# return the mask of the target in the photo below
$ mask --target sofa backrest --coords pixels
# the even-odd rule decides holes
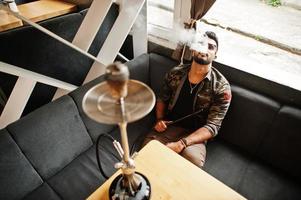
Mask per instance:
[[[22,151],[11,136],[6,129],[2,129],[4,130],[0,130],[0,183],[1,187],[0,192],[0,199],[4,200],[17,199],[22,199],[25,195],[29,193],[43,183],[42,179],[38,173],[31,164]]]
[[[26,157],[31,163],[37,171],[41,177],[45,180],[49,178],[58,172],[76,157],[88,149],[92,145],[92,141],[79,114],[76,105],[70,96],[65,96],[56,100],[56,101],[46,105],[22,118],[16,122],[8,126],[7,129]]]
[[[235,85],[231,85],[232,95],[232,99],[230,107],[228,112],[223,122],[220,132],[220,137],[228,142],[236,145],[243,149],[249,153],[254,155],[262,141],[262,138],[266,135],[273,123],[274,119],[278,112],[280,108],[280,104],[276,101],[252,91],[245,89]]]
[[[220,136],[230,142],[243,148],[254,156],[275,167],[284,171],[294,177],[301,178],[301,158],[297,155],[298,149],[301,145],[301,92],[294,89],[247,73],[216,62],[216,67],[224,74],[232,85],[233,99],[228,113],[225,119],[222,127],[220,131]],[[238,127],[239,131],[236,130]]]
[[[175,61],[159,55],[157,54],[151,54],[153,53],[149,54],[150,59],[149,61],[150,65],[149,72],[150,81],[150,85],[154,91],[156,95],[160,92],[160,89],[162,86],[165,74],[173,67],[179,64]]]
[[[298,150],[301,145],[301,109],[293,106],[283,105],[279,102],[258,93],[242,88],[238,86],[232,85],[233,98],[228,112],[224,120],[220,133],[221,138],[243,149],[255,157],[260,159],[285,172],[293,177],[301,178],[301,173],[299,169],[301,168],[301,159],[298,155]]]
[[[228,112],[217,137],[240,148],[242,152],[246,152],[252,156],[286,172],[287,174],[301,178],[301,158],[298,154],[298,149],[301,145],[301,106],[298,99],[301,99],[301,92],[292,89],[255,76],[235,69],[215,62],[214,66],[225,75],[231,85],[233,98]],[[151,86],[155,92],[159,92],[162,82],[165,73],[178,63],[165,57],[155,54],[150,54],[150,82]],[[282,95],[287,91],[287,96]]]
[[[82,190],[75,192],[76,194],[83,195],[93,191],[103,180],[99,179],[98,170],[89,168],[90,164],[96,167],[95,152],[93,146],[100,133],[110,133],[116,126],[101,124],[93,121],[84,114],[82,108],[82,100],[85,93],[93,86],[103,80],[103,76],[62,97],[46,105],[39,108],[6,127],[5,129],[0,130],[0,184],[1,188],[0,193],[0,199],[22,199],[25,197],[31,199],[42,199],[46,195],[51,195],[44,198],[47,199],[61,199],[57,193],[67,193],[65,197],[74,193],[74,191],[63,191],[65,188],[56,187],[56,182],[61,182],[67,174],[73,174],[67,170],[72,170],[74,166],[81,166],[75,169],[79,170],[88,167],[87,173],[91,173],[84,178],[87,182]],[[109,165],[109,170],[113,170],[108,161],[111,162],[111,156],[105,152],[100,159],[104,159],[103,165],[105,168]],[[88,164],[82,165],[82,160],[86,160]],[[111,143],[105,141],[102,145]],[[78,182],[74,187],[80,186]],[[79,175],[80,178],[85,175]],[[90,182],[89,178],[93,180]]]
[[[0,199],[21,199],[60,171],[74,159],[93,145],[93,143],[80,116],[76,105],[70,96],[65,96],[40,108],[8,126],[6,129],[1,130],[0,137],[1,150],[0,161],[0,186],[8,188],[2,188],[0,194]]]
[[[301,109],[291,106],[283,105],[280,109],[275,117],[272,125],[267,133],[263,139],[256,153],[258,157],[268,162],[292,175],[300,180],[301,178],[301,156],[299,155],[301,144]]]
[[[91,137],[87,131],[86,127],[81,118],[76,105],[70,96],[64,96],[40,108],[8,126],[0,131],[0,183],[1,187],[0,194],[0,199],[21,199],[43,184],[47,180],[58,173],[74,159],[91,147],[93,144]]]

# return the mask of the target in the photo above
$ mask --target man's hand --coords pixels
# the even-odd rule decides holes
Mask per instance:
[[[160,120],[155,124],[154,129],[158,132],[164,132],[167,128],[167,124],[171,121],[166,121]]]
[[[180,153],[185,147],[181,141],[179,141],[175,142],[168,143],[165,145],[177,153]]]

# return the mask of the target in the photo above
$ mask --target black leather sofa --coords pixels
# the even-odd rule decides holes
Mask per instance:
[[[207,144],[207,161],[204,169],[209,173],[249,199],[299,199],[301,194],[300,179],[301,158],[298,154],[301,143],[301,119],[300,92],[245,73],[215,62],[216,67],[226,76],[232,85],[233,99],[228,113],[218,136]],[[36,110],[0,131],[0,199],[84,199],[105,181],[98,169],[95,153],[95,141],[99,134],[108,133],[117,139],[120,139],[118,127],[114,126],[96,123],[88,118],[83,112],[81,105],[83,96],[89,88],[104,80],[102,76],[97,79],[58,99]],[[151,53],[143,55],[127,63],[129,67],[132,78],[145,82],[157,93],[164,75],[176,62],[166,57]],[[154,123],[154,114],[151,113],[144,118],[128,125],[128,131],[129,141],[131,146],[135,143],[138,150],[143,139]],[[119,158],[109,141],[104,138],[101,142],[101,160],[105,172],[109,175],[115,171],[113,165]]]

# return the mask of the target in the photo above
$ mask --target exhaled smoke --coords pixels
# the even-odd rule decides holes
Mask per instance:
[[[205,35],[204,37],[204,32],[200,32],[193,29],[185,29],[184,27],[184,23],[180,21],[173,23],[173,29],[172,31],[168,30],[160,32],[160,37],[164,38],[172,42],[172,43],[185,45],[192,49],[200,52],[207,53],[208,43],[208,39]],[[133,27],[134,28],[138,30],[143,27],[144,27],[147,22],[147,20],[146,16],[140,14],[137,18]],[[131,8],[127,7],[126,10],[128,12],[133,12],[135,11]],[[152,26],[149,26],[147,31],[151,31]],[[156,4],[156,6],[162,5],[160,4]],[[160,27],[164,30],[166,28]]]
[[[168,31],[165,36],[165,38],[174,43],[182,44],[186,45],[191,48],[190,49],[198,51],[198,52],[207,53],[208,47],[208,38],[204,32],[197,31],[192,28],[193,29],[185,29],[183,23],[176,23],[175,25],[174,23],[174,27],[173,31]]]
[[[193,40],[196,34],[196,31],[193,29],[185,29],[183,23],[176,23],[175,22],[173,31],[169,32],[167,36],[168,40],[169,40],[175,43],[186,44],[189,46]]]

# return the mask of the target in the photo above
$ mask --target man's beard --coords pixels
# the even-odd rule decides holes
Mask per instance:
[[[194,55],[193,58],[193,60],[197,63],[201,65],[207,65],[211,63],[207,58],[207,60],[201,57],[201,58],[196,55]]]

